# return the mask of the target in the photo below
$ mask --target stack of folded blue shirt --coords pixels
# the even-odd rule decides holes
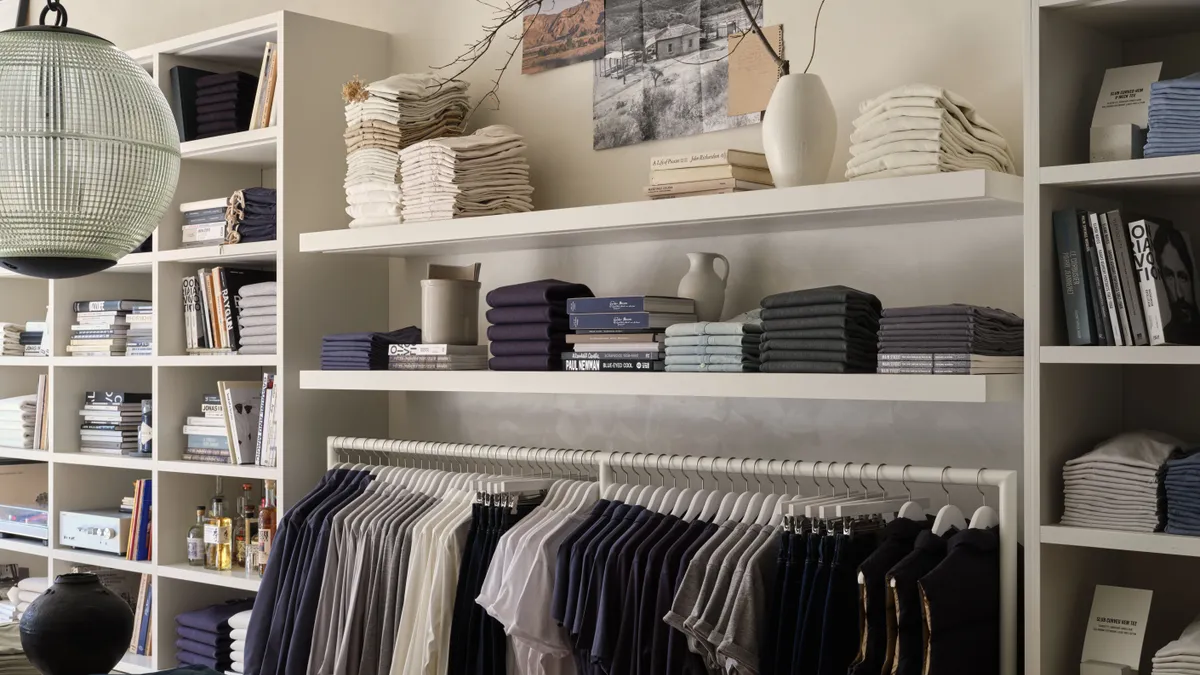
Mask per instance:
[[[235,192],[231,201],[231,206],[234,222],[231,226],[239,236],[238,243],[247,243],[276,240],[277,194],[274,188],[250,187]]]
[[[228,602],[176,615],[177,647],[177,661],[182,665],[203,666],[219,671],[231,671],[233,667],[232,649],[233,641],[231,634],[233,629],[230,623],[232,617],[253,609],[253,598]]]
[[[388,370],[388,346],[395,344],[422,344],[421,330],[413,325],[396,331],[384,333],[352,333],[328,335],[323,338],[321,357],[321,370]]]
[[[1162,493],[1166,502],[1166,522],[1165,531],[1170,534],[1200,536],[1200,447],[1185,449],[1177,449],[1163,465],[1161,473]]]
[[[755,310],[724,322],[702,322],[675,324],[666,328],[665,353],[665,371],[670,372],[755,372],[759,370],[760,347],[762,339],[761,310]]]
[[[1193,154],[1200,153],[1200,72],[1179,79],[1156,82],[1151,85],[1151,92],[1149,116],[1149,130],[1144,151],[1145,158]]]

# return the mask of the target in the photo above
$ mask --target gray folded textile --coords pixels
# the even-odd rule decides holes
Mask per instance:
[[[243,344],[238,351],[239,354],[254,355],[272,355],[276,353],[277,345],[273,343],[260,345],[254,344]]]
[[[755,364],[679,364],[675,365],[665,365],[665,372],[757,372],[760,368]]]
[[[266,325],[248,326],[242,328],[241,333],[241,338],[263,336],[274,336],[277,332],[277,326],[274,322]]]
[[[689,365],[708,364],[712,365],[719,364],[729,364],[740,365],[748,363],[757,363],[754,359],[736,355],[672,355],[668,354],[665,359],[665,365]]]
[[[831,362],[813,361],[779,361],[777,362],[764,362],[759,365],[760,372],[769,373],[874,373],[874,367]]]
[[[988,319],[1010,325],[1023,327],[1024,321],[1021,317],[1003,310],[963,304],[947,304],[883,309],[883,318],[919,316],[961,316]]]
[[[742,347],[696,346],[668,346],[666,350],[666,356],[695,355],[757,355],[760,350],[756,347],[752,348]]]
[[[752,335],[696,335],[667,337],[664,343],[666,347],[691,346],[758,346],[763,338],[758,334]]]
[[[824,362],[847,363],[874,370],[876,366],[874,355],[866,355],[855,353],[824,351],[792,350],[770,350],[761,352],[760,361],[764,363],[771,362],[796,361],[807,362]]]
[[[976,327],[972,328],[968,327],[952,329],[902,328],[881,326],[878,336],[891,338],[912,337],[919,339],[929,337],[953,337],[972,338],[992,340],[1008,340],[1019,341],[1023,340],[1023,331],[1015,331],[1011,329],[997,330]]]
[[[696,322],[670,325],[666,330],[667,337],[714,335],[734,335],[757,334],[762,332],[762,327],[755,323],[713,322]]]
[[[880,314],[878,310],[871,305],[866,303],[858,304],[834,304],[812,305],[766,309],[762,311],[763,321],[772,320],[821,316],[851,316],[878,320]]]
[[[828,339],[877,343],[878,335],[873,331],[869,331],[852,326],[847,328],[816,328],[793,330],[774,330],[763,334],[763,339],[800,339],[804,340],[815,339]]]
[[[275,325],[277,322],[277,316],[273,313],[268,315],[252,316],[241,315],[238,319],[239,326],[243,331],[250,327],[258,326]]]
[[[241,307],[239,304],[239,318],[266,316],[273,317],[277,315],[277,305],[273,304],[259,307]]]
[[[277,342],[277,337],[275,333],[270,333],[272,334],[257,336],[242,336],[240,343],[241,348],[252,345],[266,345],[275,346]],[[244,353],[239,350],[239,353]]]
[[[274,298],[277,294],[277,282],[271,281],[243,286],[238,292],[238,297],[245,298],[267,296]]]
[[[276,307],[276,300],[275,296],[265,296],[243,297],[238,296],[237,305],[240,311],[248,308],[263,307]]]
[[[875,342],[867,341],[816,340],[777,339],[771,338],[763,342],[762,347],[763,351],[784,350],[800,350],[850,352],[875,353],[877,349]]]
[[[781,331],[820,329],[831,328],[864,331],[871,334],[877,334],[878,330],[877,323],[846,316],[824,316],[818,317],[772,320],[763,322],[765,337],[769,338],[771,333]]]
[[[841,285],[777,293],[763,298],[761,305],[764,309],[813,305],[856,303],[863,303],[871,305],[878,311],[881,307],[878,298],[871,294]]]
[[[906,341],[896,342],[880,343],[880,353],[894,353],[898,352],[917,353],[937,353],[961,351],[967,351],[973,354],[989,356],[1023,356],[1023,346],[1006,346],[1002,345],[994,346],[977,344],[970,341],[962,342],[923,342]]]

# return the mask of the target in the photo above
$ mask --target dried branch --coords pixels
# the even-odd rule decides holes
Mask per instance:
[[[740,3],[750,22],[753,31],[759,38],[767,51],[779,67],[782,74],[787,75],[790,71],[790,66],[789,62],[776,52],[766,37],[758,23],[746,0],[739,0]]]
[[[433,93],[434,96],[447,84],[458,79],[483,59],[502,32],[515,21],[522,21],[525,14],[530,10],[536,8],[539,16],[544,0],[517,0],[503,8],[490,4],[484,0],[476,0],[482,4],[497,11],[490,23],[484,26],[484,35],[474,42],[467,45],[465,51],[448,63],[434,68],[437,72],[454,68],[454,73],[449,77],[440,79],[437,88]],[[514,46],[508,53],[503,65],[497,69],[497,75],[492,81],[492,87],[470,111],[470,115],[474,114],[485,101],[491,99],[499,107],[499,97],[498,93],[501,79],[517,53],[521,48],[522,40],[534,23],[530,21],[514,39]]]

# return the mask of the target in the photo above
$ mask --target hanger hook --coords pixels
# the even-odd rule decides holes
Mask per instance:
[[[820,467],[824,462],[818,460],[814,462],[814,466],[811,478],[817,491],[817,495],[820,496],[821,494],[821,486],[817,479]]]
[[[949,466],[945,466],[942,471],[939,478],[939,482],[944,493],[945,493],[947,506],[950,502],[950,494],[948,490],[945,485],[945,474],[950,468]]]
[[[832,472],[834,467],[836,466],[837,462],[830,462],[826,470],[826,483],[830,486],[831,490],[831,494],[836,495],[836,487],[832,480]]]
[[[712,458],[709,466],[710,474],[714,482],[714,490],[720,492],[720,487],[719,480],[715,473],[715,466],[718,460],[715,456]]]
[[[847,497],[849,497],[851,492],[851,488],[848,484],[846,476],[849,469],[852,463],[846,463],[843,467],[841,477],[846,493]]]
[[[911,489],[908,485],[906,479],[907,473],[912,465],[908,464],[903,467],[902,472],[902,476],[901,481],[903,486],[906,491],[908,500],[911,501],[912,497]]]
[[[681,465],[680,470],[684,477],[686,482],[686,489],[692,489],[692,483],[690,475],[687,471],[687,461],[690,457],[690,455],[684,455],[681,461]],[[673,488],[675,483],[673,478]]]
[[[886,490],[880,481],[880,475],[881,471],[887,464],[878,464],[876,468],[875,477],[876,482],[881,494],[886,494]]]
[[[770,494],[776,494],[776,489],[771,470],[771,462],[775,460],[766,460],[761,458],[755,461],[754,467],[757,472],[757,461],[767,461],[767,472],[761,476],[765,476],[770,486]],[[761,492],[761,480],[759,483]],[[760,476],[759,475],[756,471],[756,476]]]
[[[747,458],[743,458],[739,464],[739,473],[744,484],[744,492],[750,492],[751,490],[748,479],[745,473],[745,464],[750,460]]]
[[[794,460],[792,474],[793,479],[796,484],[797,488],[797,494],[800,490],[799,468],[803,465],[803,460]]]
[[[655,471],[660,475],[660,486],[665,488],[665,474],[663,474],[660,468],[660,464],[664,456],[665,455],[659,454],[656,456]],[[670,469],[670,459],[668,459],[668,472]]]
[[[860,465],[858,476],[858,481],[862,490],[864,494],[869,492],[869,490],[865,484],[863,477],[864,470],[870,465],[865,463]]]
[[[981,480],[982,474],[987,470],[985,466],[985,468],[980,468],[977,474],[976,481],[976,487],[979,492],[981,496],[981,506],[987,506],[986,495],[982,488],[981,484]]]

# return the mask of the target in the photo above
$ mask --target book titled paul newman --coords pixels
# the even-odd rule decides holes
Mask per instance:
[[[1143,219],[1129,223],[1130,241],[1150,341],[1150,345],[1177,344],[1200,344],[1200,319],[1196,310],[1195,264],[1190,241],[1185,233],[1176,229],[1169,222]]]
[[[733,149],[728,149],[655,157],[651,159],[651,170],[715,166],[726,165],[740,166],[766,170],[768,167],[765,155],[761,153],[756,153]]]
[[[567,300],[567,314],[590,314],[624,312],[657,312],[689,314],[694,312],[695,303],[693,299],[674,297],[642,295],[638,296],[625,296],[574,298]]]
[[[607,371],[628,372],[661,372],[664,368],[664,362],[660,360],[624,360],[577,359],[571,360],[563,360],[564,370],[572,372],[603,372]]]

